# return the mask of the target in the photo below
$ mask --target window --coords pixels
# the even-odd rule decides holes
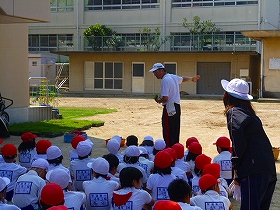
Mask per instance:
[[[144,77],[144,63],[135,63],[131,64],[133,65],[132,71],[133,69],[132,76],[135,77]]]
[[[173,8],[180,7],[201,7],[212,6],[237,5],[258,5],[258,0],[172,0],[172,6]]]
[[[50,2],[51,12],[64,12],[73,11],[74,9],[74,0],[51,0]]]
[[[37,61],[32,61],[32,66],[37,66]]]
[[[176,74],[177,64],[175,63],[164,63],[165,68],[167,73],[174,74]]]
[[[159,8],[159,0],[85,0],[84,3],[84,9],[85,11],[96,10],[107,10],[126,9],[138,9],[155,8]]]
[[[49,51],[59,50],[63,51],[64,50],[68,50],[70,47],[72,50],[73,46],[73,35],[71,34],[60,34],[58,35],[29,35],[29,51],[32,52],[51,52]]]
[[[98,89],[117,90],[121,90],[122,88],[123,74],[123,63],[117,62],[94,62],[94,79],[93,77],[94,83],[94,89]]]

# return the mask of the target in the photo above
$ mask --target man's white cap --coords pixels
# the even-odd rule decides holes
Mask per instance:
[[[149,154],[146,148],[142,146],[137,147],[139,148],[140,152],[140,154],[146,154],[144,155]]]
[[[49,166],[49,165],[48,161],[42,158],[39,158],[32,162],[31,167],[32,168],[38,168],[45,169],[47,170]]]
[[[145,136],[144,139],[144,141],[148,140],[153,142],[154,140],[152,136]]]
[[[11,180],[6,177],[0,177],[0,192],[2,192],[10,182],[10,181]]]
[[[164,140],[160,139],[157,139],[154,144],[154,148],[157,150],[162,150],[166,148],[166,144]]]
[[[91,143],[91,140],[87,139],[84,141],[79,142],[76,149],[78,156],[83,157],[84,157],[90,154],[91,151],[92,153],[92,149],[94,145],[92,141]]]
[[[87,163],[87,167],[91,168],[93,171],[99,174],[106,175],[109,173],[109,163],[106,159],[99,157],[95,159],[93,160],[95,161]]]
[[[148,72],[153,72],[159,69],[165,69],[164,65],[160,63],[156,63],[152,66],[154,67]]]
[[[48,160],[52,160],[57,158],[61,156],[62,156],[62,152],[59,147],[55,146],[51,146],[47,149],[46,154],[47,154],[47,158]]]
[[[116,154],[117,154],[120,148],[120,143],[117,139],[113,138],[109,140],[107,144],[107,148],[110,153],[115,155]]]
[[[46,175],[46,179],[50,182],[54,182],[61,186],[62,189],[68,188],[67,187],[69,183],[69,179],[70,179],[69,175],[66,171],[66,170],[58,168],[53,170],[48,171]]]
[[[127,147],[125,151],[125,155],[129,157],[138,157],[140,155],[140,151],[138,147],[134,145],[130,145],[132,146]]]

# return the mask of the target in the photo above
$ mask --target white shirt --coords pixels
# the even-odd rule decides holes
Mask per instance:
[[[176,178],[177,177],[172,174],[167,174],[162,176],[159,174],[151,174],[149,178],[148,177],[147,188],[148,189],[152,191],[152,196],[155,201],[162,200],[168,200],[170,199],[168,194],[167,189],[169,185],[172,181],[176,179]]]
[[[80,210],[82,205],[86,202],[86,197],[85,193],[81,192],[73,191],[64,191],[64,197],[65,201],[64,205],[69,209],[74,210]]]
[[[147,158],[140,156],[139,159],[138,165],[144,169],[146,173],[147,177],[149,177],[154,167],[154,162],[147,159]]]
[[[14,205],[10,204],[8,204],[0,202],[0,209],[3,210],[22,210],[20,208]]]
[[[7,192],[8,192],[14,189],[14,186],[19,176],[25,173],[26,173],[27,170],[28,169],[15,163],[9,163],[3,162],[5,163],[0,163],[0,176],[2,177],[6,177],[10,179],[10,183],[7,188]]]
[[[182,210],[202,210],[200,207],[196,206],[191,206],[190,204],[181,202],[179,202],[177,203],[181,206]]]
[[[117,191],[114,191],[115,194],[124,195],[130,193],[128,192],[132,192],[132,195],[126,203],[121,206],[114,206],[113,210],[131,209],[135,210],[139,210],[143,209],[143,205],[150,203],[152,201],[152,197],[151,196],[147,191],[140,189],[136,189],[133,187],[129,188],[124,188]]]
[[[218,194],[216,191],[212,190],[208,190],[205,194],[195,196],[190,199],[190,204],[193,206],[198,206],[202,209],[204,210],[217,209],[221,209],[228,210],[231,204],[230,200],[227,198]]]
[[[94,159],[89,157],[81,160],[77,159],[72,160],[70,163],[69,169],[71,174],[74,176],[73,182],[73,186],[75,190],[79,191],[83,191],[83,182],[86,181],[92,180],[92,173],[91,169],[87,167],[87,165],[89,162],[93,162]]]
[[[228,151],[222,151],[222,152],[215,157],[214,156],[213,163],[217,163],[221,166],[220,177],[226,179],[232,179],[232,165],[231,158],[232,154]]]
[[[31,204],[36,210],[38,207],[38,203],[41,193],[42,189],[46,184],[45,180],[38,176],[37,172],[33,170],[29,170],[26,174],[21,175],[17,180],[15,185],[13,198],[12,199],[13,204],[21,208],[25,207]]]
[[[168,102],[161,104],[165,105],[168,103],[175,103],[180,104],[180,95],[179,84],[181,84],[183,80],[183,78],[179,76],[172,74],[167,74],[162,78],[161,89],[161,96],[168,96]]]
[[[118,189],[120,185],[116,182],[112,180],[107,180],[101,177],[97,178],[93,178],[93,180],[89,181],[84,181],[83,184],[83,188],[86,195],[86,209],[89,210],[110,210],[113,193],[113,191]]]
[[[36,160],[40,158],[47,160],[47,154],[37,154],[37,152],[34,156],[32,161],[30,162],[32,163]]]
[[[186,172],[190,172],[191,171],[191,167],[189,163],[184,161],[183,159],[177,159],[175,162],[175,166],[181,169]]]
[[[24,167],[29,168],[31,167],[31,165],[34,155],[37,154],[36,147],[31,150],[23,151],[19,152],[19,164]]]
[[[107,176],[111,179],[109,180],[112,180],[118,182],[120,185],[120,179],[114,175],[110,173],[109,172]]]
[[[76,149],[72,149],[74,150],[70,150],[69,153],[69,161],[71,161],[77,159],[78,159],[78,155]]]
[[[199,186],[199,182],[200,176],[195,175],[192,179],[192,192],[193,196],[194,196],[200,193],[200,189],[201,190]]]
[[[188,178],[187,177],[186,172],[181,169],[177,167],[171,167],[172,171],[172,174],[176,176],[177,179],[182,179],[186,181],[187,182],[188,182]]]

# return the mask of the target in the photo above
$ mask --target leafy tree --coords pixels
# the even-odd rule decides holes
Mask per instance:
[[[104,25],[96,24],[97,25],[92,25],[86,29],[84,31],[84,36],[87,41],[88,41],[89,45],[90,46],[95,50],[101,50],[103,46],[105,46],[108,39],[110,39],[110,37],[117,34],[115,30],[114,32],[111,28],[109,28]]]
[[[154,29],[154,32],[151,31],[153,30],[147,27],[142,28],[144,29],[140,28],[139,27],[139,31],[141,35],[141,43],[145,48],[145,50],[150,51],[159,51],[160,47],[168,41],[171,37],[172,36],[167,36],[163,38],[159,35],[161,35],[160,28],[158,27]]]
[[[201,46],[203,46],[206,39],[209,39],[209,35],[208,37],[204,35],[215,33],[220,31],[221,29],[217,27],[216,27],[215,23],[214,23],[210,20],[201,21],[200,17],[198,16],[194,16],[193,18],[193,22],[187,22],[187,18],[185,16],[183,19],[183,23],[182,21],[181,25],[189,30],[191,34],[197,37],[197,47],[199,50]]]

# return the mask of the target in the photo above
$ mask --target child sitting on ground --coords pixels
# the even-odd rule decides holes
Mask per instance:
[[[170,198],[170,200],[177,202],[178,202],[182,209],[183,210],[201,210],[201,208],[196,206],[192,206],[190,205],[191,191],[192,191],[190,186],[189,185],[185,180],[181,179],[176,179],[170,183],[167,190]]]
[[[141,172],[137,168],[133,167],[125,167],[120,173],[120,177],[121,189],[117,191],[114,191],[113,196],[114,209],[116,210],[121,209],[143,209],[141,208],[150,209],[154,205],[154,201],[151,196],[147,191],[141,189],[142,184],[141,180],[143,176]]]

